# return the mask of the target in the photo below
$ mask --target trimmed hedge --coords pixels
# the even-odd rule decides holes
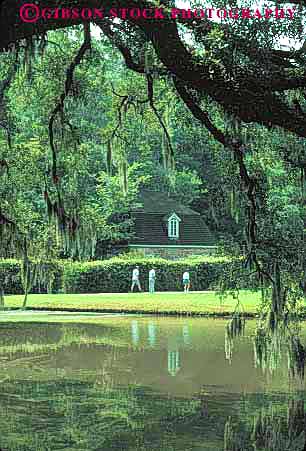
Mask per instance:
[[[23,294],[23,289],[20,274],[21,262],[17,260],[11,259],[0,259],[0,285],[4,291],[5,294]],[[52,286],[52,292],[57,292],[62,289],[63,263],[59,261],[47,262],[47,265],[50,265],[55,277]],[[31,291],[33,293],[47,293],[47,285],[36,284]]]
[[[148,291],[148,275],[149,271],[153,266],[156,271],[156,280],[155,287],[157,291],[177,291],[182,290],[182,275],[185,270],[189,270],[190,274],[192,290],[206,290],[215,288],[220,275],[224,273],[225,267],[231,263],[227,260],[219,258],[206,257],[206,259],[190,259],[175,261],[170,261],[158,258],[140,258],[132,260],[126,260],[118,258],[114,258],[110,260],[67,264],[63,276],[63,285],[65,293],[91,293],[114,292],[129,292],[131,285],[132,269],[138,264],[140,272],[140,282],[144,291]]]
[[[108,260],[89,262],[54,261],[49,263],[55,276],[52,286],[52,292],[79,293],[103,293],[129,292],[131,285],[132,270],[138,264],[140,271],[140,282],[144,291],[148,291],[148,273],[153,266],[156,271],[156,282],[155,287],[157,291],[182,291],[182,275],[187,269],[190,273],[191,283],[191,290],[203,290],[216,289],[221,276],[232,284],[234,279],[233,269],[240,267],[240,262],[235,262],[220,257],[202,256],[204,257],[190,258],[183,260],[171,261],[160,258],[140,258],[128,259],[117,257]],[[3,289],[5,294],[22,294],[23,290],[20,275],[20,261],[0,259],[0,285]],[[34,293],[47,293],[47,287],[37,285],[30,291]],[[246,288],[253,285],[249,283],[242,286]]]
[[[20,264],[17,260],[13,260],[9,259],[4,260],[0,259],[0,284],[5,293],[15,294],[19,294],[23,293],[23,291],[20,276]]]

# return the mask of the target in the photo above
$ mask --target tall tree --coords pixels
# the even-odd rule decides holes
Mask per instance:
[[[145,94],[141,96],[126,92],[122,86],[114,89],[114,97],[118,97],[116,134],[124,142],[132,124],[128,117],[133,108],[145,104],[149,106],[162,132],[165,168],[172,172],[176,155],[169,113],[156,103],[156,93],[162,80],[176,98],[186,106],[189,113],[186,117],[208,130],[219,146],[213,145],[210,152],[214,161],[219,160],[215,173],[221,177],[230,192],[230,214],[237,225],[236,248],[245,256],[245,264],[251,273],[256,270],[262,286],[272,285],[272,313],[275,318],[284,314],[290,299],[295,302],[299,295],[297,290],[305,269],[305,148],[303,140],[306,136],[305,105],[305,46],[301,40],[304,32],[302,14],[306,8],[304,2],[298,1],[298,10],[291,21],[280,20],[275,22],[239,19],[231,23],[229,18],[218,24],[208,20],[185,20],[180,15],[174,21],[169,10],[176,2],[161,2],[163,19],[133,19],[129,14],[127,20],[113,20],[108,7],[147,8],[157,6],[148,1],[124,0],[104,3],[105,17],[94,21],[105,37],[121,54],[128,68],[140,76],[146,87]],[[67,103],[75,87],[78,71],[86,61],[91,66],[90,55],[92,44],[88,22],[84,22],[84,35],[77,40],[79,46],[69,58],[70,62],[66,67],[65,81],[49,118],[49,139],[52,156],[49,181],[51,185],[45,196],[50,215],[56,219],[61,229],[74,237],[79,223],[76,206],[64,200],[65,188],[58,170],[61,153],[58,147],[64,126],[75,130],[66,116]],[[14,13],[4,19],[6,12],[17,13],[20,6],[17,2],[4,0],[1,5],[2,30],[8,31],[2,42],[4,49],[10,46],[15,59],[19,46],[25,47],[20,52],[28,65],[31,60],[31,52],[36,46],[41,47],[49,38],[51,29],[68,28],[79,21],[65,20],[38,20],[36,24],[22,22]],[[300,41],[298,49],[282,51],[277,44],[282,36]],[[124,182],[123,187],[126,191],[126,172],[128,156],[125,149],[119,156],[119,166]],[[61,7],[82,6],[82,2],[67,1],[60,2]],[[106,135],[107,142],[115,136],[113,127]],[[98,7],[96,0],[88,0],[87,7]],[[59,7],[59,2],[50,0],[48,7]],[[273,158],[277,158],[278,166],[273,166]],[[106,154],[111,157],[110,145]],[[288,187],[284,187],[284,181],[289,181]],[[267,144],[270,148],[266,158]],[[280,247],[279,236],[283,241]]]

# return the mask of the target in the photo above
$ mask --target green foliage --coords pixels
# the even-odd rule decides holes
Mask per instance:
[[[132,208],[136,205],[137,195],[141,186],[145,185],[150,176],[142,174],[143,166],[141,163],[133,163],[128,169],[125,164],[123,166],[126,172],[122,181],[120,174],[111,176],[104,171],[100,172],[96,189],[97,193],[95,204],[95,208],[100,217],[100,226],[98,230],[98,234],[99,240],[107,240],[118,241],[130,238],[132,233],[132,221],[129,214]],[[128,179],[128,190],[126,185]]]
[[[293,398],[288,402],[286,415],[281,415],[278,407],[272,404],[266,408],[263,408],[255,414],[253,421],[253,431],[244,431],[241,424],[234,424],[230,416],[226,424],[224,436],[224,451],[247,451],[251,450],[260,451],[303,451],[305,443],[305,433],[304,429],[305,417],[305,412],[303,400],[297,400]]]
[[[130,288],[132,270],[137,264],[140,268],[140,276],[143,289],[148,291],[148,272],[153,266],[156,271],[156,287],[158,291],[180,291],[182,287],[182,275],[185,270],[189,270],[191,277],[191,290],[201,290],[214,289],[218,287],[224,273],[228,273],[228,267],[234,265],[230,260],[219,257],[191,257],[187,259],[176,261],[170,261],[160,258],[144,258],[132,256],[128,257],[124,256],[108,260],[88,262],[57,261],[39,262],[31,262],[37,264],[34,284],[31,292],[36,293],[57,292],[63,290],[67,293],[127,292]],[[23,294],[22,273],[22,262],[11,259],[1,259],[0,264],[0,284],[5,294]]]
[[[40,263],[37,269],[36,280],[31,290],[34,293],[58,292],[61,288],[62,282],[63,263],[58,261],[50,261],[48,262]],[[5,294],[20,294],[24,292],[22,280],[22,264],[20,261],[12,259],[8,259],[4,260],[0,260],[0,284]]]
[[[249,189],[242,177],[238,162],[230,146],[221,146],[186,108],[167,76],[158,75],[159,63],[150,43],[132,36],[140,65],[145,62],[146,72],[154,75],[153,97],[154,109],[148,100],[147,79],[142,74],[127,70],[120,55],[105,38],[92,40],[92,49],[75,69],[72,86],[65,100],[61,118],[57,115],[54,125],[54,143],[57,150],[57,174],[54,182],[48,130],[49,119],[65,87],[66,73],[83,39],[79,28],[72,31],[50,31],[43,56],[38,52],[34,59],[31,45],[21,52],[21,60],[25,60],[28,72],[20,66],[5,92],[5,106],[12,144],[10,149],[4,129],[0,131],[0,193],[1,213],[16,224],[29,243],[29,260],[41,260],[63,256],[78,259],[93,258],[97,242],[103,248],[129,238],[134,231],[129,212],[141,187],[167,192],[199,211],[216,236],[225,243],[223,250],[226,255],[243,256],[248,263],[249,273],[226,267],[223,272],[223,289],[235,289],[241,286],[259,286],[254,273],[261,268],[263,285],[270,285],[273,265],[279,261],[283,293],[297,290],[298,283],[305,291],[305,175],[304,166],[306,146],[304,140],[281,129],[267,128],[255,123],[239,121],[233,111],[225,111],[199,92],[195,100],[219,130],[243,143],[243,161],[252,185],[254,216],[251,228]],[[196,33],[193,56],[198,61],[206,64],[212,80],[221,76],[232,82],[240,79],[239,70],[261,71],[253,59],[249,60],[243,50],[249,37],[260,53],[275,42],[275,34],[301,35],[293,21],[277,21],[273,22],[236,20],[226,32],[215,23],[203,33]],[[17,252],[10,244],[10,234],[6,229],[1,240],[1,256],[17,256]],[[60,215],[62,222],[49,226],[46,205],[48,201]],[[0,78],[4,79],[13,60],[7,54],[0,57]],[[300,90],[284,94],[289,102],[298,99],[303,110],[305,100]],[[118,275],[119,291],[128,288],[129,281],[121,282]],[[72,225],[73,239],[67,233],[67,224]],[[250,230],[255,233],[254,242],[250,245]],[[267,58],[267,67],[274,64]],[[58,225],[62,226],[64,233],[60,233]],[[173,280],[169,286],[177,287]],[[198,287],[206,286],[196,281]],[[257,267],[253,266],[257,255]]]
[[[168,192],[173,197],[178,199],[178,201],[186,205],[190,204],[206,192],[203,188],[203,182],[195,170],[185,169],[181,170],[175,169],[165,171],[158,167],[156,167],[152,169],[152,175],[150,183],[150,188],[155,189],[153,190]]]
[[[75,263],[65,266],[64,279],[64,288],[66,293],[86,293],[109,292],[125,292],[130,291],[132,270],[137,264],[140,269],[140,281],[144,290],[148,291],[148,274],[150,269],[154,267],[156,271],[156,289],[159,291],[177,291],[182,289],[182,275],[184,271],[188,269],[190,273],[192,290],[204,290],[211,289],[216,286],[219,278],[224,268],[228,263],[225,259],[217,258],[189,259],[177,261],[169,261],[159,258],[140,258],[132,260],[113,258],[112,260],[80,263]]]

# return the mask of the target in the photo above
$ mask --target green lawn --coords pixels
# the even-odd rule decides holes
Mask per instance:
[[[27,308],[60,309],[85,310],[142,312],[155,313],[176,313],[180,314],[185,313],[231,314],[237,302],[230,297],[221,302],[215,291],[207,292],[191,292],[187,294],[179,292],[159,293],[152,294],[146,293],[72,294],[29,294]],[[260,292],[241,291],[240,297],[245,311],[251,314],[256,313],[260,304]],[[23,295],[9,295],[5,297],[5,307],[21,307],[23,298]]]

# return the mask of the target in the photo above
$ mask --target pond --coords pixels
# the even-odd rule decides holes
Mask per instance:
[[[210,451],[305,450],[305,382],[289,380],[286,354],[275,372],[271,374],[255,367],[252,337],[255,321],[247,321],[245,336],[235,340],[232,361],[227,361],[224,350],[225,319],[189,319],[130,316],[109,316],[79,318],[77,323],[70,314],[64,318],[53,315],[52,322],[45,322],[42,314],[35,322],[0,322],[1,339],[0,354],[0,449],[12,451],[81,450],[149,450],[170,451],[205,450]],[[302,336],[306,337],[306,327],[302,327]]]

